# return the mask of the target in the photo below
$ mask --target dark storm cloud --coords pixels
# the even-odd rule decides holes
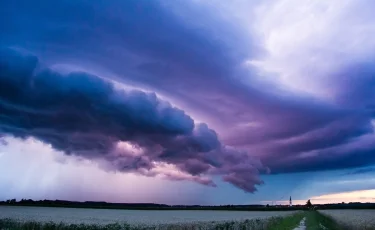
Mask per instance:
[[[21,47],[39,54],[43,60],[60,63],[67,60],[77,65],[87,60],[96,65],[103,66],[119,76],[116,80],[133,83],[140,87],[144,86],[179,102],[179,106],[200,116],[218,132],[225,144],[246,149],[252,154],[261,157],[263,163],[270,166],[272,172],[288,172],[309,171],[360,166],[375,162],[370,143],[363,143],[368,149],[359,151],[355,148],[345,149],[352,141],[372,133],[371,120],[375,113],[373,82],[374,71],[371,63],[353,63],[352,67],[344,68],[330,83],[339,103],[329,103],[284,91],[275,84],[263,80],[254,69],[243,67],[243,62],[264,53],[249,34],[243,33],[219,15],[213,15],[187,2],[169,3],[176,9],[179,3],[184,10],[175,11],[158,1],[84,1],[38,1],[0,1],[0,42],[5,45]],[[29,112],[28,119],[16,116],[15,111],[11,116],[3,117],[2,129],[20,136],[29,135],[37,136],[67,152],[89,149],[107,152],[122,134],[142,147],[150,148],[156,152],[154,144],[159,143],[168,147],[157,157],[173,164],[194,176],[209,171],[213,165],[231,172],[223,178],[242,188],[243,180],[257,182],[251,171],[240,172],[230,167],[224,167],[224,153],[219,160],[212,154],[196,155],[191,149],[206,153],[220,145],[216,133],[204,125],[194,125],[192,119],[179,110],[166,108],[162,117],[153,108],[159,101],[154,95],[137,92],[126,94],[135,104],[124,104],[129,108],[146,115],[135,118],[128,114],[120,124],[111,120],[124,112],[105,107],[93,108],[83,101],[79,108],[72,103],[79,95],[66,97],[63,85],[69,83],[71,87],[80,87],[84,83],[79,81],[65,83],[57,72],[45,70],[35,75],[44,80],[50,75],[57,79],[42,83],[51,87],[60,86],[54,95],[60,97],[59,101],[64,102],[64,116],[54,116],[53,125],[61,125],[51,130],[45,123],[51,112],[35,105],[31,106],[2,101],[3,108],[12,111],[20,110]],[[31,88],[23,79],[34,69],[37,61],[34,57],[26,56],[16,70],[13,85],[5,88],[3,93],[14,100],[23,98],[24,90]],[[96,83],[88,74],[75,73],[67,76],[99,84],[95,92],[87,85],[82,86],[82,92],[105,102],[113,86]],[[133,159],[129,157],[121,160],[132,168],[137,167],[150,168],[149,159],[141,158]],[[74,138],[68,130],[84,121],[86,125]],[[42,102],[52,106],[52,97],[38,97]],[[92,116],[92,110],[101,111],[103,118]],[[52,93],[41,87],[40,94]],[[96,119],[103,120],[103,126],[95,123]],[[38,129],[27,129],[35,124],[40,125]],[[247,156],[238,156],[236,164]],[[122,130],[124,125],[133,129]],[[13,123],[23,124],[16,128]],[[18,89],[22,94],[14,94]],[[65,132],[55,132],[57,128]],[[79,119],[72,119],[79,114]],[[111,104],[112,108],[119,104]]]
[[[0,52],[0,129],[1,133],[21,138],[34,137],[65,153],[77,155],[91,159],[106,160],[106,167],[113,167],[117,170],[137,172],[148,176],[163,175],[170,179],[179,180],[192,180],[202,184],[214,186],[214,182],[202,176],[214,174],[223,175],[223,179],[248,192],[256,191],[255,185],[263,183],[259,178],[259,170],[265,169],[259,161],[250,157],[246,153],[227,148],[221,144],[216,133],[203,123],[195,124],[192,118],[183,111],[158,98],[154,93],[147,93],[135,90],[127,91],[117,89],[110,83],[96,76],[81,72],[74,72],[67,74],[61,74],[50,69],[43,69],[35,56],[23,55],[13,50],[5,49]],[[180,175],[157,167],[161,164],[173,165],[186,174]],[[130,143],[136,147],[131,150],[119,147],[122,142]],[[138,150],[142,152],[134,154]]]

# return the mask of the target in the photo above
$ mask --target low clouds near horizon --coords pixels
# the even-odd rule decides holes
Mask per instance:
[[[37,6],[33,1],[24,0],[18,3],[3,0],[0,4],[0,20],[8,22],[0,24],[0,46],[5,48],[1,52],[0,101],[0,135],[8,135],[20,138],[34,137],[69,155],[76,155],[101,162],[102,168],[165,178],[173,180],[188,180],[215,187],[213,177],[220,176],[225,181],[247,192],[254,192],[263,183],[261,174],[269,171],[274,174],[323,171],[375,165],[375,80],[375,49],[374,4],[368,0],[328,1],[303,2],[299,0],[210,2],[192,1],[177,2],[155,1],[62,1],[52,2],[44,0]],[[133,89],[118,89],[123,86]]]

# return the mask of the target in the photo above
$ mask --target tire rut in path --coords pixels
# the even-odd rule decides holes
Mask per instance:
[[[306,224],[305,226],[306,217],[304,217],[301,221],[298,227],[297,227],[292,230],[306,230]]]

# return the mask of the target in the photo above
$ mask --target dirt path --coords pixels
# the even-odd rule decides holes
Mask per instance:
[[[298,227],[297,227],[293,230],[306,230],[306,226],[305,223],[306,217],[304,217],[301,221]]]

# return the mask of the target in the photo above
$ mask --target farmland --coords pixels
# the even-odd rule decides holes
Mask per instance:
[[[375,230],[375,210],[331,210],[309,211],[223,211],[175,210],[126,210],[104,209],[63,208],[51,207],[40,207],[0,206],[0,230],[6,229],[9,230],[24,229],[37,230],[41,229],[50,230],[97,230],[102,229],[115,230],[130,229],[134,230],[143,229],[157,229],[161,230],[168,229],[192,229],[213,230],[217,229],[266,230],[277,230],[282,229],[289,230],[294,230],[299,224],[307,222],[302,229],[321,229],[338,230]]]
[[[216,221],[243,221],[247,219],[265,219],[270,217],[285,216],[294,212],[267,212],[263,211],[259,212],[222,211],[151,211],[129,210],[86,209],[64,208],[30,207],[18,207],[2,206],[0,209],[0,219],[10,218],[28,221],[47,222],[51,221],[60,223],[61,222],[71,224],[78,224],[82,223],[87,224],[105,224],[126,222],[132,224],[155,224],[166,223],[170,224],[175,223],[180,223]]]
[[[342,227],[342,229],[359,230],[367,230],[365,229],[371,230],[375,229],[375,210],[353,210],[347,209],[349,210],[321,210],[320,212],[325,215],[330,217],[338,223],[338,225]]]
[[[170,229],[255,229],[253,230],[276,229],[271,226],[288,226],[291,230],[299,223],[302,218],[303,212],[288,211],[282,212],[247,212],[225,211],[154,211],[120,210],[88,209],[60,208],[32,207],[10,207],[4,206],[0,208],[0,229],[80,229],[84,230],[89,229]]]

